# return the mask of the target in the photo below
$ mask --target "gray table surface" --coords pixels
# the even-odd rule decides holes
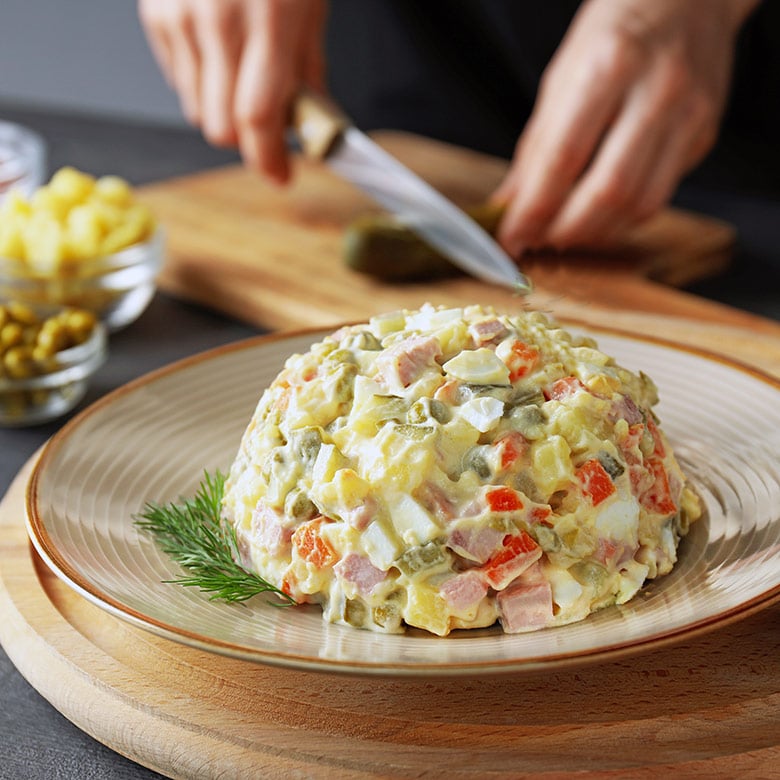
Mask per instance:
[[[112,172],[140,184],[236,161],[234,153],[209,148],[195,132],[38,112],[14,106],[0,106],[0,118],[25,124],[41,132],[49,145],[49,166],[51,171],[66,163],[97,174]],[[0,780],[43,779],[151,778],[160,776],[120,756],[76,728],[27,683],[0,648]],[[717,279],[691,286],[695,293],[780,320],[780,203],[764,194],[718,193],[686,188],[678,196],[676,203],[727,219],[738,225],[741,246],[732,269]],[[257,333],[256,329],[158,293],[141,319],[111,338],[111,357],[96,376],[81,407],[143,373],[182,357]],[[0,495],[4,492],[22,465],[65,421],[25,429],[0,429]]]

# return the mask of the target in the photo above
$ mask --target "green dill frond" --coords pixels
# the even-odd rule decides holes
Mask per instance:
[[[263,592],[273,593],[282,599],[281,606],[294,605],[295,601],[291,597],[256,574],[245,569],[237,562],[239,558],[238,542],[234,526],[221,522],[221,506],[224,490],[225,476],[218,471],[212,476],[206,472],[193,498],[166,505],[148,503],[135,519],[138,527],[154,536],[162,551],[191,573],[187,576],[165,581],[189,587],[196,587],[210,594],[209,599],[230,602],[241,602]]]

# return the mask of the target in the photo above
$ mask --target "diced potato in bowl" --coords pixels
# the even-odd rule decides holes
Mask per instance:
[[[48,183],[40,187],[28,198],[17,192],[10,192],[0,206],[0,298],[20,300],[35,305],[57,305],[78,306],[95,312],[110,329],[116,330],[128,324],[143,312],[154,292],[154,280],[162,262],[162,235],[150,209],[139,201],[129,183],[121,177],[108,175],[97,178],[72,167],[64,167],[57,171]]]

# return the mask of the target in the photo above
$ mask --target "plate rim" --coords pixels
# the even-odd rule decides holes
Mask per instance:
[[[256,335],[214,347],[182,358],[147,372],[107,393],[73,417],[46,442],[35,462],[25,490],[25,522],[32,547],[59,579],[89,601],[115,617],[163,638],[205,651],[260,664],[310,671],[380,676],[438,676],[513,674],[577,666],[600,661],[611,661],[697,637],[747,617],[780,601],[780,583],[722,612],[638,639],[614,642],[585,650],[489,661],[399,664],[314,657],[265,650],[227,641],[172,625],[137,611],[88,582],[59,552],[47,530],[37,506],[39,483],[47,464],[67,442],[72,432],[97,412],[136,390],[187,368],[236,352],[309,336],[322,337],[344,326],[336,325],[299,328]],[[650,334],[638,334],[627,329],[593,324],[572,318],[556,318],[556,322],[565,328],[580,328],[593,335],[603,334],[642,342],[697,356],[749,375],[780,391],[780,379],[754,366],[713,350]]]

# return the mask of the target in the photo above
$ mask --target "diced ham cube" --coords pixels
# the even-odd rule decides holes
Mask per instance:
[[[334,566],[334,570],[339,577],[353,584],[362,595],[370,595],[377,585],[386,578],[387,573],[374,566],[367,557],[354,553],[350,553],[341,560]]]
[[[613,423],[620,419],[624,419],[630,426],[643,422],[643,415],[630,396],[622,396],[619,401],[614,403],[607,416],[609,420]]]
[[[252,515],[252,538],[254,543],[265,549],[272,555],[277,555],[289,549],[291,541],[293,530],[288,524],[283,514],[268,505],[261,499],[258,503]]]
[[[536,629],[549,625],[553,618],[553,603],[551,586],[538,569],[538,565],[530,569],[497,595],[499,618],[506,633],[518,633]]]
[[[487,593],[487,585],[479,573],[473,569],[458,574],[444,582],[441,586],[440,591],[451,610],[455,612],[460,612],[480,602]]]
[[[471,325],[468,331],[476,347],[480,347],[490,343],[494,343],[507,335],[509,331],[499,319],[488,319]]]
[[[503,548],[504,532],[488,526],[477,529],[464,528],[456,529],[450,535],[447,546],[457,554],[469,560],[482,564],[489,560],[493,555]]]
[[[608,568],[619,568],[628,561],[632,559],[639,545],[627,545],[626,543],[603,537],[599,537],[597,547],[593,558]]]
[[[377,360],[378,368],[378,374],[390,389],[401,389],[405,388],[422,375],[426,368],[434,366],[436,358],[443,356],[439,340],[432,336],[412,336],[387,349]]]
[[[377,503],[372,497],[368,497],[361,505],[354,507],[343,512],[342,516],[344,521],[349,525],[357,530],[361,531],[365,529],[376,516],[377,512]]]
[[[455,514],[455,505],[443,489],[431,482],[426,482],[417,489],[414,496],[423,507],[427,511],[437,519],[441,524],[445,524],[454,518]]]

